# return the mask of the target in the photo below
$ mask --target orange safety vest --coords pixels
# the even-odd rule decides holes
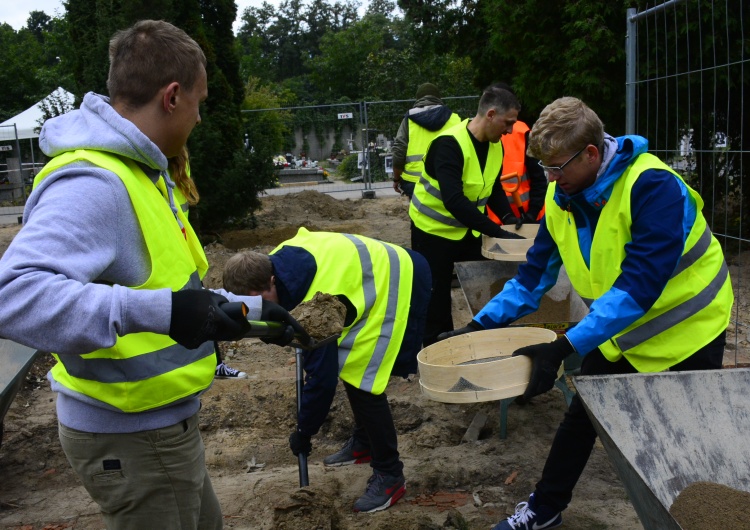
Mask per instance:
[[[530,129],[523,121],[516,121],[511,134],[502,135],[501,140],[504,151],[503,173],[506,175],[514,172],[521,177],[520,184],[515,178],[502,183],[509,201],[511,208],[515,216],[521,218],[521,213],[513,200],[511,191],[518,185],[517,193],[520,195],[524,211],[528,211],[531,185],[526,173],[525,158],[526,143],[525,136]],[[488,208],[488,216],[497,224],[502,224],[501,220]],[[538,214],[537,221],[544,216],[544,207]]]

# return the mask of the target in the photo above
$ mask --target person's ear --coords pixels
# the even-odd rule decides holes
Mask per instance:
[[[587,162],[590,164],[597,161],[599,157],[599,150],[594,144],[590,144],[585,148]]]
[[[164,111],[170,114],[173,112],[176,107],[178,96],[180,86],[178,82],[171,82],[165,89],[162,98],[162,104]]]

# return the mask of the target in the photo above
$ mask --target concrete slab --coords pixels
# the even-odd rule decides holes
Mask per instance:
[[[750,492],[750,401],[746,395],[750,384],[750,368],[708,371],[676,372],[614,376],[576,376],[573,381],[602,442],[618,473],[645,529],[667,530],[680,528],[669,512],[672,503],[685,487],[696,481],[707,481]]]
[[[39,352],[31,348],[19,344],[9,340],[0,338],[0,425],[11,404],[24,380],[25,376]]]

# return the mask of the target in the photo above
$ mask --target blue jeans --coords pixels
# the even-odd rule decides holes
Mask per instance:
[[[174,529],[219,530],[224,526],[220,507],[205,466],[203,442],[198,429],[198,412],[191,417],[174,425],[154,430],[123,434],[86,433],[59,424],[60,442],[68,460],[91,497],[100,507],[106,526],[110,530],[154,528],[157,521],[159,529]]]

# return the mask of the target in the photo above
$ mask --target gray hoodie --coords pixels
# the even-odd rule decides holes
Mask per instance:
[[[125,286],[142,284],[150,273],[150,264],[143,237],[125,186],[117,175],[101,168],[82,162],[65,166],[46,177],[30,194],[24,212],[24,225],[0,260],[0,335],[33,348],[65,355],[77,355],[112,346],[118,336],[139,332],[169,333],[171,309],[171,290],[136,290]],[[110,152],[136,161],[155,182],[161,177],[167,182],[172,210],[177,213],[171,191],[174,185],[167,173],[167,158],[133,123],[119,115],[104,96],[88,93],[79,109],[47,121],[42,128],[39,141],[42,152],[51,157],[80,148]],[[198,395],[148,413],[124,414],[96,400],[71,395],[48,373],[53,389],[58,392],[57,408],[59,421],[69,427],[88,432],[133,432],[171,425],[194,414],[200,406]],[[232,301],[243,300],[250,308],[249,319],[260,319],[260,297],[240,297],[218,290]]]

